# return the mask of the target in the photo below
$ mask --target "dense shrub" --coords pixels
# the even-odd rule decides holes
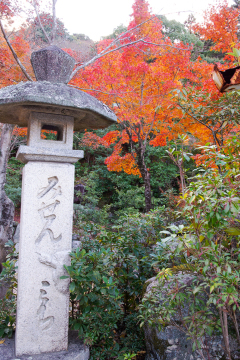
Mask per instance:
[[[6,181],[5,190],[7,195],[13,202],[15,206],[15,207],[19,207],[21,202],[21,197],[22,177],[22,170],[23,164],[15,158],[14,159],[13,157],[9,159],[7,168],[6,177]]]
[[[237,320],[240,303],[240,281],[239,260],[240,232],[239,228],[240,198],[239,187],[240,183],[239,168],[240,161],[239,156],[240,142],[238,137],[234,136],[221,151],[213,147],[205,147],[203,156],[198,159],[202,164],[202,174],[197,175],[194,180],[188,187],[182,201],[182,207],[178,213],[184,220],[183,224],[171,226],[162,232],[162,240],[156,246],[157,253],[155,256],[156,264],[161,270],[158,275],[159,283],[157,291],[146,296],[141,306],[141,313],[142,325],[146,322],[161,327],[171,324],[178,327],[191,338],[194,348],[198,350],[203,359],[208,359],[207,354],[202,349],[201,337],[221,331],[223,335],[226,359],[231,359],[229,343],[229,333],[235,328],[235,335],[240,346],[239,327]],[[174,273],[181,272],[191,272],[193,280],[188,289],[178,286]],[[161,291],[166,281],[172,281],[171,291],[161,297]],[[181,311],[186,303],[191,305],[187,314],[183,314]],[[178,324],[172,324],[172,319],[178,317]],[[206,301],[202,301],[203,293]]]
[[[8,252],[9,252],[6,259],[6,262],[2,264],[3,266],[3,270],[0,275],[0,286],[7,289],[6,296],[2,299],[0,299],[0,337],[11,337],[15,328],[16,318],[16,297],[17,291],[16,268],[16,263],[18,255],[15,250],[14,244],[9,240],[5,245]]]
[[[152,267],[150,255],[158,237],[159,232],[163,227],[162,215],[165,208],[160,208],[148,214],[137,214],[133,216],[123,216],[110,228],[97,225],[91,222],[83,222],[81,217],[78,226],[82,241],[81,249],[78,249],[71,253],[71,266],[66,268],[72,280],[70,286],[72,306],[71,326],[78,331],[80,336],[84,336],[85,342],[91,345],[91,359],[115,359],[126,352],[135,352],[144,351],[144,337],[138,323],[138,307],[142,297],[142,290],[144,282],[154,274]]]

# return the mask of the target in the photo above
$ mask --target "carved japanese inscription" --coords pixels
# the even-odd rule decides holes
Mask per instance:
[[[69,281],[61,281],[60,276],[65,274],[65,270],[63,266],[65,260],[66,264],[68,260],[68,253],[67,251],[48,253],[41,252],[41,242],[46,235],[46,240],[55,243],[56,243],[62,240],[62,235],[61,233],[56,237],[53,231],[52,226],[57,217],[56,212],[57,207],[61,204],[59,198],[62,194],[61,186],[58,185],[59,181],[58,176],[54,176],[47,179],[48,184],[38,191],[37,198],[42,200],[41,206],[38,210],[43,224],[43,228],[35,240],[36,248],[39,262],[52,269],[52,276],[53,284],[49,281],[43,280],[39,298],[40,300],[40,305],[37,311],[39,319],[39,325],[41,329],[45,331],[51,328],[54,323],[54,316],[44,316],[47,310],[48,304],[51,300],[48,294],[48,287],[53,286],[59,291],[67,294]]]
[[[54,316],[51,316],[45,317],[46,307],[47,307],[47,303],[49,300],[49,298],[47,296],[47,292],[45,288],[51,285],[50,284],[50,283],[46,281],[42,281],[42,285],[43,287],[44,288],[40,289],[40,299],[41,303],[37,313],[39,317],[39,324],[42,329],[43,330],[47,330],[51,328],[53,324],[54,320]]]
[[[54,237],[53,230],[52,232],[51,226],[54,220],[56,219],[55,210],[58,205],[60,205],[60,201],[58,200],[53,201],[53,199],[62,194],[61,187],[61,186],[56,187],[58,188],[53,187],[58,184],[59,180],[55,175],[54,177],[52,177],[48,178],[48,185],[40,190],[38,193],[37,197],[43,199],[48,195],[51,195],[49,196],[48,197],[47,202],[42,202],[41,206],[38,210],[38,213],[39,212],[44,225],[42,230],[41,232],[35,241],[37,243],[41,242],[42,238],[46,235],[48,234],[51,240],[52,241],[57,242],[61,240],[62,238],[62,234],[56,237]]]

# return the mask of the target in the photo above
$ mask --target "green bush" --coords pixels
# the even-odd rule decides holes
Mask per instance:
[[[169,324],[177,327],[187,334],[192,341],[194,349],[198,349],[199,354],[206,359],[201,340],[205,335],[210,336],[215,330],[215,334],[222,331],[224,341],[226,358],[231,359],[228,334],[234,329],[237,340],[240,345],[237,315],[240,304],[240,277],[239,262],[240,232],[239,228],[240,198],[239,188],[240,182],[239,176],[240,164],[239,154],[240,142],[238,137],[234,136],[221,151],[213,147],[204,147],[204,160],[202,173],[197,175],[192,183],[187,187],[187,191],[182,200],[184,206],[180,210],[178,215],[184,218],[184,223],[179,225],[172,225],[162,232],[162,241],[157,244],[155,258],[156,264],[161,270],[158,275],[159,280],[158,291],[146,295],[141,306],[141,313],[142,325],[146,322],[161,328]],[[178,286],[175,274],[179,272],[191,272],[193,281],[191,285]],[[166,281],[172,282],[173,286],[163,295],[161,291]],[[188,313],[181,312],[185,304],[190,304]],[[177,324],[173,322],[174,317],[179,319]]]
[[[10,158],[8,162],[8,164],[6,174],[6,179],[5,190],[7,195],[13,202],[15,206],[15,207],[19,207],[21,202],[21,197],[22,177],[22,172],[23,164],[15,158]]]
[[[72,316],[70,322],[73,328],[78,330],[80,336],[84,336],[85,342],[91,345],[91,359],[117,359],[117,355],[144,350],[144,335],[138,324],[138,307],[142,297],[142,290],[144,282],[154,274],[151,263],[152,259],[150,255],[158,237],[159,231],[163,229],[163,221],[161,217],[165,208],[160,208],[147,214],[139,214],[132,216],[123,216],[111,227],[97,225],[92,222],[82,222],[79,231],[82,241],[82,247],[71,253],[71,266],[66,268],[71,278],[70,288],[72,305]]]
[[[97,343],[104,349],[110,349],[114,353],[119,350],[113,343],[113,337],[117,322],[121,319],[121,314],[119,292],[111,274],[113,271],[113,264],[111,260],[113,254],[111,250],[97,245],[92,248],[92,250],[78,249],[71,254],[72,259],[71,264],[67,269],[71,278],[70,288],[72,303],[72,317],[70,321],[70,325],[79,332],[79,336],[84,336],[85,342],[90,345]]]
[[[16,263],[18,255],[15,250],[14,244],[12,241],[8,241],[5,246],[9,252],[7,256],[6,262],[2,263],[3,267],[3,270],[0,275],[0,286],[7,287],[8,289],[4,298],[0,300],[0,337],[12,337],[15,328],[16,316],[16,294],[17,290],[16,269]]]

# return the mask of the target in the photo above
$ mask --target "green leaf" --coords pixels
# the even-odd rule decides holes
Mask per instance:
[[[103,277],[104,284],[105,282],[107,284],[108,283],[108,279],[104,276]]]
[[[211,294],[214,289],[215,288],[213,284],[210,288],[210,292]]]
[[[229,227],[230,228],[226,228],[225,230],[228,234],[236,236],[236,235],[240,235],[240,230],[239,228]]]
[[[188,161],[190,161],[190,160],[189,156],[185,153],[183,153],[183,157]]]
[[[75,282],[71,282],[69,288],[70,292],[74,292],[75,288]]]
[[[233,52],[234,56],[238,58],[240,55],[240,50],[239,50],[235,48],[233,48]]]

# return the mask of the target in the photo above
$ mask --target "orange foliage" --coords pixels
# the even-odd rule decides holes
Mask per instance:
[[[227,0],[218,1],[217,5],[213,5],[205,12],[204,17],[204,21],[202,24],[194,26],[194,31],[198,32],[204,40],[213,40],[213,45],[211,49],[222,52],[227,52],[231,50],[231,44],[238,44],[237,34],[238,26],[238,18],[240,14],[240,9],[229,7]]]
[[[111,131],[107,133],[102,139],[107,145],[107,146],[111,146],[110,145],[115,143],[118,139],[120,135],[121,135],[119,131]]]
[[[27,81],[21,70],[17,64],[3,37],[0,32],[0,55],[1,53],[0,60],[0,87],[4,87],[6,86],[15,84],[22,81]],[[30,62],[29,60],[30,56],[30,47],[28,43],[24,41],[22,37],[18,36],[11,39],[11,43],[20,60],[28,71],[30,73],[32,72]]]
[[[200,154],[199,154],[192,156],[192,159],[196,161],[195,162],[198,167],[202,166],[206,168],[210,168],[218,170],[218,166],[216,164],[216,160],[220,160],[219,159],[217,155],[219,154],[214,148],[212,151],[208,149],[207,150],[203,149]],[[224,154],[227,156],[232,155],[233,162],[236,161],[239,165],[238,157],[239,159],[240,152],[239,154],[239,149],[236,145],[234,138],[238,140],[240,133],[238,128],[237,130],[232,132],[229,136],[227,141],[221,149],[221,150],[220,154]],[[228,164],[228,166],[232,167],[233,165],[232,164]]]
[[[94,133],[90,132],[86,132],[84,135],[84,136],[80,145],[83,146],[87,146],[93,149],[97,149],[100,145],[108,147],[109,145],[106,140],[98,136]]]
[[[13,131],[13,134],[14,136],[25,137],[27,136],[27,128],[23,128],[15,127]]]
[[[215,164],[215,159],[211,159],[211,158],[208,154],[203,151],[201,152],[203,153],[192,156],[192,157],[198,167],[203,166],[203,165],[206,166],[206,162],[208,168],[218,169],[216,163]]]
[[[200,87],[208,87],[210,82],[210,72],[211,67],[200,59],[195,64],[191,62],[191,53],[182,42],[172,44],[169,39],[163,38],[161,21],[157,17],[152,18],[146,0],[136,0],[133,6],[132,20],[128,28],[129,32],[122,36],[117,45],[125,44],[130,41],[134,42],[142,38],[147,43],[139,42],[132,46],[127,46],[118,51],[113,52],[99,59],[95,63],[84,70],[79,77],[75,76],[72,83],[104,102],[115,112],[123,129],[127,128],[133,142],[146,141],[154,146],[161,146],[166,145],[166,141],[172,139],[177,136],[178,132],[186,130],[178,128],[172,119],[180,114],[178,109],[168,110],[177,101],[173,98],[171,90],[183,88],[182,79],[187,79],[191,82],[198,83]],[[119,171],[123,170],[128,173],[139,174],[134,153],[134,148],[131,154],[122,153],[122,144],[130,143],[126,131],[122,131],[121,136],[119,132],[109,132],[103,139],[109,144],[115,143],[114,151],[106,161],[109,170]],[[102,40],[97,47],[99,52],[109,44],[112,40]],[[86,134],[83,141],[87,141]],[[143,25],[137,26],[143,21]]]
[[[27,80],[13,56],[0,30],[0,88],[10,85],[13,85],[19,82]],[[17,55],[19,59],[26,69],[29,74],[33,75],[33,71],[30,62],[30,55],[31,51],[30,44],[24,40],[24,30],[19,30],[17,34],[12,34],[9,36],[9,40]],[[1,15],[9,17],[14,15],[14,8],[15,7],[11,6],[11,1],[7,0],[2,1],[0,0],[0,13]]]
[[[18,65],[15,60],[0,30],[0,88],[3,87],[15,84],[22,81],[26,81],[26,79]],[[9,39],[18,57],[22,63],[29,73],[33,74],[32,68],[30,64],[30,46],[23,38],[21,30],[20,29],[17,36],[11,35]],[[10,0],[0,0],[0,11],[1,17],[10,17],[14,15],[14,8],[12,5]],[[25,137],[27,134],[27,128],[19,128],[15,127],[13,135],[18,136]]]

